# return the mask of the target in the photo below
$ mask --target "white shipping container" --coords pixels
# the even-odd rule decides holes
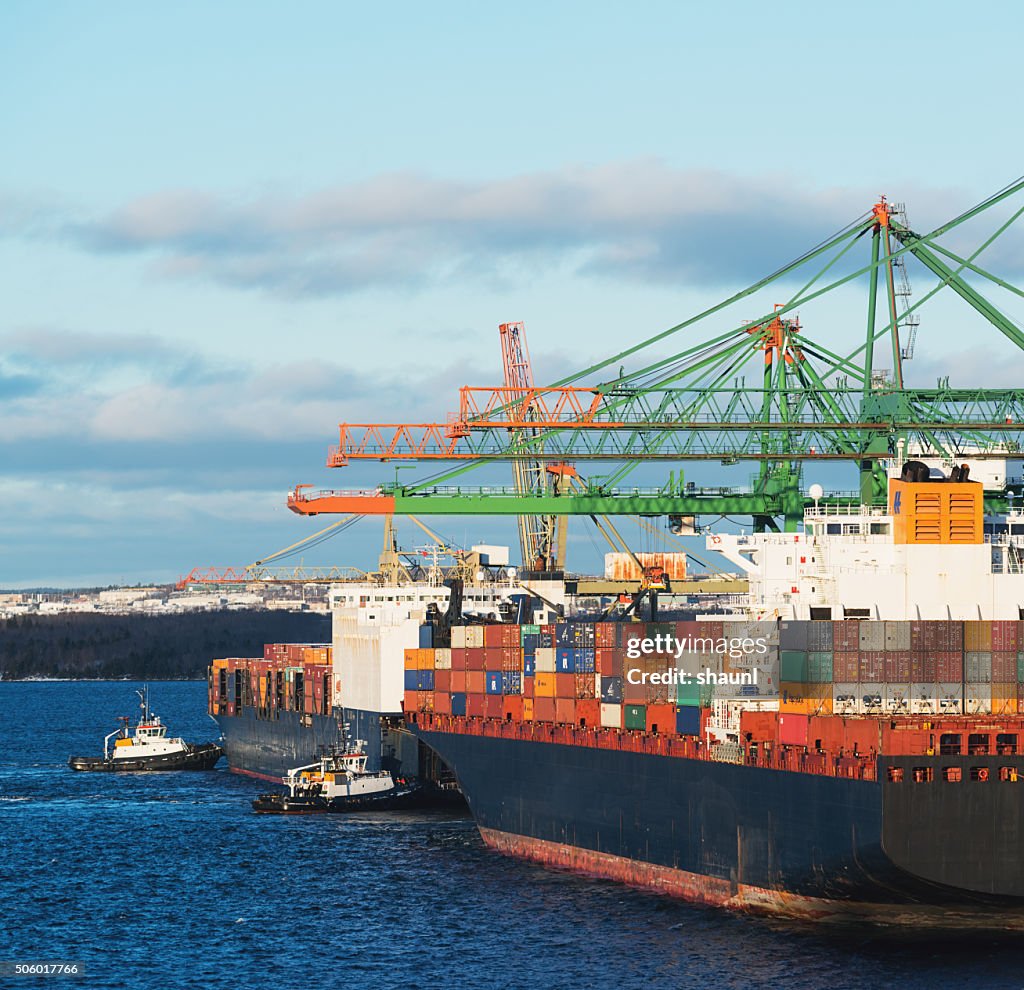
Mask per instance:
[[[885,650],[890,651],[909,651],[911,647],[910,625],[909,621],[885,621]]]
[[[537,647],[535,657],[535,670],[539,672],[552,673],[556,672],[556,648]]]
[[[911,683],[910,688],[910,714],[935,715],[939,714],[938,701],[938,685],[934,683]]]
[[[966,682],[964,689],[966,714],[990,714],[992,710],[992,687],[990,681],[982,682]]]
[[[991,652],[966,652],[965,657],[965,679],[970,682],[991,682],[992,676],[992,665]]]
[[[452,648],[465,648],[466,644],[466,634],[467,630],[465,626],[453,626],[451,632],[451,642]]]
[[[958,714],[963,714],[963,706],[962,685],[958,682],[944,682],[936,685],[937,705],[937,714],[943,715]]]
[[[468,648],[484,648],[484,626],[469,626],[465,628],[465,636],[466,640],[465,645]]]
[[[434,663],[435,669],[442,670],[450,670],[452,665],[451,658],[451,648],[435,648]]]
[[[861,685],[857,683],[833,683],[833,713],[837,715],[848,715],[859,714],[860,708]]]
[[[623,708],[621,704],[601,703],[601,726],[608,728],[623,728],[622,716]]]
[[[885,683],[883,687],[883,708],[886,714],[910,714],[911,688],[910,683]]]
[[[887,623],[879,621],[862,621],[859,626],[859,647],[861,651],[883,651],[885,647],[885,633]],[[907,648],[909,649],[909,642]]]

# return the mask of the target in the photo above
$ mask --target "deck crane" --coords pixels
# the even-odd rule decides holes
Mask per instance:
[[[944,377],[932,389],[907,385],[902,374],[920,308],[940,292],[961,297],[981,324],[993,327],[1024,352],[1024,330],[981,292],[980,284],[1024,297],[1022,290],[982,267],[981,255],[1020,218],[1024,177],[929,232],[917,234],[883,197],[865,214],[776,272],[695,316],[549,386],[464,387],[460,390],[458,411],[442,424],[342,424],[327,464],[336,468],[358,459],[454,462],[443,473],[411,485],[385,484],[370,492],[292,490],[287,504],[300,515],[356,511],[364,514],[749,516],[758,530],[799,526],[807,500],[802,488],[801,467],[808,461],[848,462],[859,469],[860,491],[826,498],[837,504],[881,504],[885,498],[888,464],[906,454],[950,459],[1020,456],[1024,413],[1024,388],[952,388]],[[476,465],[497,461],[613,464],[608,473],[588,477],[558,493],[470,487],[461,481]],[[863,342],[853,348],[831,348],[807,328],[808,307],[822,297],[857,283],[868,286]],[[759,470],[750,488],[698,488],[684,483],[682,470],[651,490],[628,484],[629,475],[643,464],[693,461],[754,462]],[[900,297],[905,265],[913,257],[937,282],[911,305]],[[950,245],[948,235],[993,220],[996,225],[969,254]],[[682,348],[627,373],[622,366],[685,332]],[[987,493],[988,508],[1004,508],[1020,486]],[[759,301],[770,291],[787,299],[770,310]],[[885,373],[876,366],[876,353],[889,353],[893,365]],[[871,259],[855,261],[854,248],[868,243]],[[701,341],[691,337],[701,327],[711,328]],[[1001,204],[1011,210],[1004,220],[994,210]],[[739,305],[758,309],[736,314]]]

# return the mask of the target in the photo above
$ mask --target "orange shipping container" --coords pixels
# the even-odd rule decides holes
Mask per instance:
[[[676,725],[675,704],[654,704],[646,706],[647,733],[675,734]]]
[[[407,648],[404,652],[404,668],[407,670],[413,670],[417,669],[418,661],[418,650],[414,648]]]
[[[587,727],[594,727],[600,725],[601,715],[601,704],[599,700],[593,699],[585,699],[576,701],[576,720],[579,725]]]
[[[433,648],[420,648],[418,651],[418,661],[417,668],[423,670],[433,670],[435,666],[435,656]]]
[[[455,669],[451,670],[450,687],[451,692],[456,693],[465,693],[467,689],[467,672],[463,669]]]
[[[555,721],[559,723],[568,725],[575,724],[575,708],[576,704],[574,699],[557,697],[555,701],[556,714]]]
[[[531,697],[523,697],[523,717],[524,721],[532,721],[534,718],[534,699]]]
[[[466,693],[484,695],[486,687],[486,679],[484,671],[471,670],[466,672]]]
[[[576,695],[576,678],[574,674],[566,674],[555,674],[555,696],[562,698],[575,699]]]
[[[551,698],[555,697],[556,693],[556,679],[559,675],[541,672],[537,672],[534,677],[534,694],[536,698],[544,697]]]
[[[433,710],[440,714],[451,714],[452,710],[451,695],[446,692],[435,691],[433,694]]]
[[[502,718],[508,721],[520,722],[523,721],[523,712],[524,706],[523,697],[510,695],[503,698]]]
[[[537,697],[534,701],[534,721],[554,722],[556,718],[556,700],[552,697]]]

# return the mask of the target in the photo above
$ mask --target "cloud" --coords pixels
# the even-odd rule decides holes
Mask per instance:
[[[412,292],[430,286],[476,280],[514,282],[555,269],[594,278],[616,278],[657,284],[719,286],[750,282],[775,269],[870,209],[878,194],[869,188],[809,188],[784,175],[739,176],[709,169],[678,169],[656,160],[641,160],[586,167],[574,167],[483,181],[445,179],[409,172],[386,174],[297,196],[267,193],[248,197],[185,189],[158,190],[94,217],[67,208],[43,218],[37,204],[20,208],[15,200],[0,201],[0,230],[14,236],[60,235],[84,251],[145,256],[158,277],[208,280],[234,289],[262,291],[290,298],[336,296],[369,289]],[[900,191],[913,205],[914,227],[926,231],[972,201],[967,191],[914,186]],[[1003,256],[1020,267],[1024,260],[1020,246],[1004,249]]]

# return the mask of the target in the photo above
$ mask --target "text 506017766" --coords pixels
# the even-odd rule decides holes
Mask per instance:
[[[35,960],[24,960],[22,961],[0,961],[0,977],[29,977],[33,978],[48,977],[81,978],[85,973],[84,963],[72,961]]]

